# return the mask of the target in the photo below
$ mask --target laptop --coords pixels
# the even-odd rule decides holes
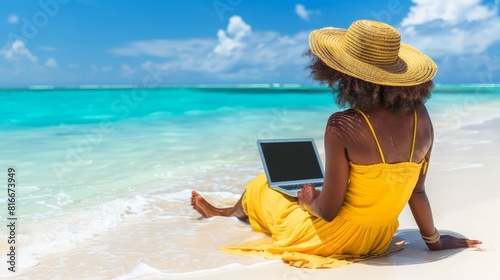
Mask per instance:
[[[324,180],[324,174],[321,161],[315,145],[314,139],[310,138],[302,138],[300,139],[257,140],[257,143],[259,152],[267,178],[270,187],[276,190],[293,197],[298,197],[297,192],[302,189],[304,184],[311,184],[317,189],[321,190]]]

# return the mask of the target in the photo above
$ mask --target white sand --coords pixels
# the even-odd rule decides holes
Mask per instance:
[[[445,233],[452,232],[483,241],[483,245],[478,249],[453,250],[438,252],[431,252],[426,249],[424,244],[418,237],[416,224],[407,208],[400,216],[400,228],[403,232],[402,237],[409,243],[404,250],[383,259],[352,264],[341,268],[312,270],[294,268],[278,261],[262,261],[261,265],[230,267],[215,270],[193,272],[182,274],[164,274],[156,278],[158,279],[301,279],[500,279],[500,237],[500,190],[497,176],[500,170],[500,118],[480,125],[466,127],[454,131],[453,135],[443,135],[441,141],[436,144],[426,184],[433,211],[436,226]],[[157,279],[152,275],[148,275],[147,279]]]

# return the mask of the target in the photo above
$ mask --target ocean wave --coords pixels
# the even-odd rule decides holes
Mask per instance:
[[[191,194],[191,188],[175,192],[141,195],[119,198],[81,209],[65,210],[61,207],[54,205],[49,205],[45,203],[47,207],[58,210],[51,212],[52,216],[23,223],[23,231],[18,234],[18,239],[22,246],[19,253],[27,260],[25,263],[36,265],[38,259],[46,255],[63,252],[71,249],[78,244],[94,237],[105,234],[111,229],[127,223],[139,223],[143,221],[183,219],[190,219],[197,216],[196,212],[189,206]],[[201,192],[204,196],[218,204],[234,203],[239,197],[238,193],[222,192]]]
[[[41,220],[23,223],[23,231],[18,234],[18,240],[23,245],[20,250],[20,255],[32,260],[31,263],[35,264],[37,258],[50,254],[62,252],[70,249],[77,244],[86,240],[105,233],[110,229],[116,227],[122,223],[132,219],[139,219],[147,212],[152,200],[141,196],[137,195],[133,197],[123,198],[119,198],[86,208],[67,211],[57,211],[57,216],[49,217]],[[61,210],[61,208],[53,205],[50,207],[55,207]]]

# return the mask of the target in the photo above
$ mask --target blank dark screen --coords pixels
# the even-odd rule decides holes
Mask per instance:
[[[322,171],[317,159],[315,151],[311,142],[282,142],[278,143],[260,143],[261,145],[265,160],[269,173],[270,178],[272,182],[298,180],[308,179],[323,178]]]

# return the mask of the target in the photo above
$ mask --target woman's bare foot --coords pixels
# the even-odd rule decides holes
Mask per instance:
[[[226,217],[233,216],[243,221],[247,221],[248,217],[243,210],[241,202],[241,198],[233,207],[225,208],[219,208],[215,207],[210,204],[197,192],[193,190],[191,200],[191,204],[194,209],[204,217],[209,218],[215,216],[224,216]]]
[[[192,191],[191,203],[192,207],[204,217],[208,218],[214,216],[219,216],[220,209],[218,209],[213,206],[206,201],[198,192],[194,191]]]

